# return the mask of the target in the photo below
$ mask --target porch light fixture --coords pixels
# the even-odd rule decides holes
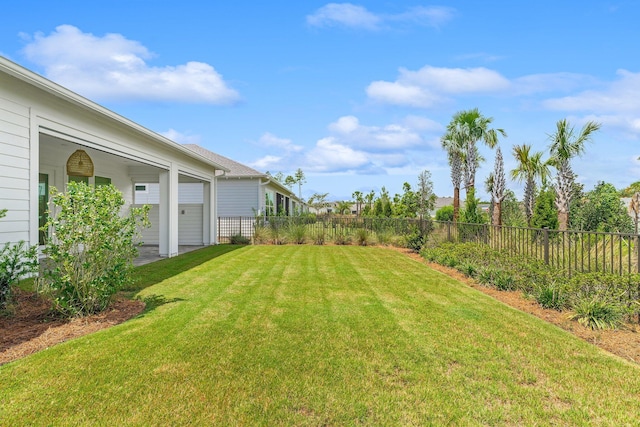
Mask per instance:
[[[67,171],[67,175],[72,176],[91,177],[94,173],[94,166],[92,161],[89,155],[83,150],[78,149],[71,155],[67,161],[66,165]]]

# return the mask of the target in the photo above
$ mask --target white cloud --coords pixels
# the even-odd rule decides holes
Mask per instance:
[[[312,172],[334,172],[338,171],[342,172],[347,171],[351,171],[370,167],[370,160],[365,152],[355,150],[338,142],[334,137],[325,137],[316,142],[316,146],[307,154],[306,159],[307,168]]]
[[[312,26],[318,27],[335,26],[341,26],[368,29],[372,30],[377,28],[381,20],[378,16],[366,10],[366,8],[348,3],[330,3],[318,9],[314,14],[307,16],[307,23]]]
[[[307,16],[307,23],[314,27],[330,27],[335,26],[368,30],[379,30],[393,23],[405,23],[423,26],[438,27],[449,21],[453,16],[454,10],[447,7],[417,7],[411,8],[404,12],[396,14],[377,14],[369,11],[365,7],[348,3],[329,3],[315,11],[313,14]]]
[[[290,139],[280,138],[268,132],[265,132],[258,141],[260,145],[267,147],[274,147],[293,152],[302,151],[303,147],[298,145],[294,145]]]
[[[362,124],[358,118],[348,114],[327,125],[328,134],[317,140],[314,146],[309,149],[292,150],[291,147],[297,147],[288,139],[277,137],[270,133],[265,133],[260,139],[262,145],[270,150],[269,154],[250,164],[260,170],[283,171],[286,175],[299,167],[307,172],[321,174],[347,173],[352,174],[385,174],[402,168],[417,169],[424,165],[414,165],[417,153],[440,151],[439,138],[435,135],[440,133],[443,127],[438,123],[425,117],[415,115],[409,116],[398,122],[380,126],[369,126]]]
[[[160,132],[160,136],[161,135],[171,140],[180,144],[200,144],[201,139],[200,135],[191,135],[182,133],[177,131],[173,129],[169,129],[168,131],[164,132]]]
[[[446,101],[451,95],[496,92],[504,91],[510,87],[511,82],[497,72],[486,68],[471,68],[467,69],[455,68],[443,68],[426,66],[417,71],[411,71],[401,67],[398,78],[395,82],[377,81],[371,83],[366,90],[368,96],[376,101],[391,104],[425,108],[433,107]]]
[[[590,90],[584,91],[576,95],[559,98],[549,99],[543,104],[547,107],[554,110],[573,111],[590,111],[602,113],[608,112],[623,113],[633,113],[638,114],[640,111],[640,73],[635,73],[625,70],[618,70],[616,74],[619,78],[600,90]]]
[[[271,155],[267,155],[259,159],[254,162],[250,162],[249,165],[250,166],[261,171],[274,170],[279,170],[281,169],[280,165],[282,157],[275,156]]]
[[[23,50],[27,58],[45,68],[45,76],[89,98],[108,99],[172,101],[189,103],[232,104],[240,99],[239,94],[227,84],[219,73],[209,64],[193,61],[175,66],[153,67],[146,63],[155,56],[139,42],[130,40],[119,34],[107,34],[102,37],[82,32],[72,25],[60,25],[49,35],[38,33],[31,37]]]

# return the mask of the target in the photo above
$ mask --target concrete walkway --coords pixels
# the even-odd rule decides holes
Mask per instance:
[[[134,265],[137,266],[147,264],[166,258],[159,255],[159,249],[158,245],[144,245],[138,248],[139,252],[139,256],[134,260]],[[178,249],[178,255],[202,248],[205,246],[185,245],[180,245]]]

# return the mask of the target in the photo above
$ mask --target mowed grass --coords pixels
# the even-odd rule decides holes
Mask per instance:
[[[510,308],[395,251],[381,248],[346,246],[248,246],[190,264],[184,257],[137,270],[143,284],[145,271],[154,271],[160,282],[141,290],[139,296],[149,300],[151,309],[139,317],[118,326],[68,342],[0,368],[0,425],[477,425],[637,425],[640,419],[640,368],[604,352],[543,321]],[[172,261],[191,266],[180,274],[171,270]]]

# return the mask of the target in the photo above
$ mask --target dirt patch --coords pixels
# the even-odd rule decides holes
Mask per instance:
[[[68,320],[55,317],[51,313],[49,303],[34,293],[15,289],[14,293],[15,311],[11,317],[0,317],[0,365],[21,358],[59,343],[97,331],[123,322],[141,313],[145,306],[142,301],[125,299],[120,297],[104,312],[96,315]]]
[[[394,248],[419,262],[427,264],[430,268],[439,271],[508,305],[524,312],[531,314],[572,333],[590,343],[632,362],[640,363],[640,324],[628,324],[618,330],[592,330],[575,321],[568,319],[568,313],[543,308],[536,301],[526,298],[520,291],[502,291],[484,286],[454,269],[427,261],[420,255],[407,249]]]

